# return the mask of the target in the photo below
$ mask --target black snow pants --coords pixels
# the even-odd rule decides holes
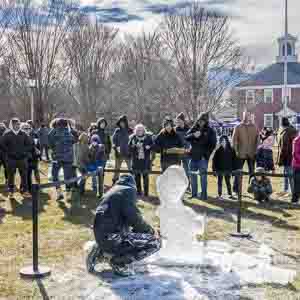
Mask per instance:
[[[157,238],[152,234],[140,233],[134,233],[130,232],[125,234],[112,234],[108,235],[105,239],[97,239],[97,235],[95,232],[96,240],[100,247],[103,251],[112,255],[111,264],[118,265],[125,265],[133,263],[133,262],[142,260],[146,258],[159,251],[161,247],[161,240]]]

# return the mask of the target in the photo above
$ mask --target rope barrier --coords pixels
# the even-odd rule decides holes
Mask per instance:
[[[38,215],[39,195],[41,190],[52,188],[57,188],[63,185],[77,183],[92,176],[98,176],[98,192],[101,197],[103,193],[103,178],[105,173],[112,173],[117,172],[122,174],[127,173],[134,173],[134,170],[124,169],[117,169],[107,168],[109,169],[98,168],[96,171],[87,173],[80,176],[65,180],[37,185],[39,184],[33,184],[32,187],[32,237],[33,241],[32,246],[32,257],[33,261],[32,266],[22,268],[20,271],[21,276],[29,278],[38,278],[50,275],[52,270],[46,266],[39,266],[38,253]],[[189,174],[194,175],[201,175],[205,174],[209,176],[223,176],[228,175],[237,177],[239,181],[237,217],[237,231],[231,234],[233,237],[247,238],[251,237],[249,233],[244,233],[241,231],[242,211],[242,188],[243,176],[261,175],[261,173],[250,174],[241,170],[237,170],[230,172],[214,172],[202,170],[196,172],[191,171]],[[293,176],[289,174],[274,174],[264,173],[269,177],[275,177],[280,178]],[[156,175],[161,175],[163,171],[155,170],[147,171],[143,174]]]

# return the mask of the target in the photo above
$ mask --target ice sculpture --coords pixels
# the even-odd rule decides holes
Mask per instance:
[[[173,264],[202,264],[204,256],[202,244],[196,241],[196,234],[204,234],[206,226],[206,215],[200,216],[190,208],[184,205],[182,201],[189,183],[185,173],[184,169],[178,166],[171,166],[165,171],[163,175],[158,178],[157,183],[157,189],[161,203],[159,210],[160,224],[160,228],[163,239],[163,248],[159,254],[160,258],[165,262]]]
[[[252,283],[263,283],[267,282],[272,283],[286,284],[292,281],[296,275],[296,271],[271,266],[270,259],[274,254],[264,243],[260,248],[257,257],[251,256],[241,252],[233,250],[229,243],[214,241],[210,241],[206,243],[196,242],[196,234],[204,234],[206,226],[206,215],[199,215],[190,208],[185,206],[182,201],[186,190],[188,186],[188,180],[185,174],[184,169],[178,166],[170,166],[157,180],[157,189],[161,204],[159,209],[160,223],[160,228],[163,239],[163,247],[157,255],[151,258],[149,262],[156,265],[173,267],[182,266],[207,265],[220,267],[225,272],[235,272],[240,278],[241,282]]]

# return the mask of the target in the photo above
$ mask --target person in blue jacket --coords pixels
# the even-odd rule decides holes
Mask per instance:
[[[70,126],[68,120],[62,118],[57,120],[56,119],[55,127],[50,131],[49,136],[49,145],[52,151],[52,173],[53,181],[56,182],[59,180],[59,172],[62,167],[64,174],[64,179],[67,180],[71,179],[74,175],[73,166],[74,153],[73,152],[73,144],[77,143],[77,139]],[[57,199],[59,200],[63,199],[63,195],[61,189],[57,186]],[[66,185],[67,191],[70,191],[72,185]]]

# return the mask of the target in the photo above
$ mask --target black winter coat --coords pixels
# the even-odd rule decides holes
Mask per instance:
[[[35,144],[34,140],[31,136],[30,138],[31,142],[31,146],[30,146],[28,154],[28,164],[31,166],[36,166],[40,158],[40,154],[38,154],[40,150],[40,143]]]
[[[134,172],[138,173],[142,173],[146,171],[150,171],[152,162],[151,161],[151,150],[153,146],[153,143],[152,136],[147,134],[143,136],[145,137],[140,138],[135,135],[131,135],[129,142],[129,146],[132,157],[132,168]],[[138,146],[143,147],[144,155],[144,159],[139,159],[138,153],[139,155]],[[149,148],[151,149],[146,149],[147,146],[151,147]]]
[[[99,136],[102,143],[104,144],[105,148],[105,152],[104,157],[106,161],[109,160],[110,155],[112,147],[111,139],[109,135],[106,131],[105,129],[98,129],[97,131],[97,135]]]
[[[203,158],[207,160],[209,160],[210,157],[216,146],[217,141],[216,134],[215,130],[208,126],[205,126],[205,127],[201,129],[198,125],[196,125],[187,133],[186,140],[190,142],[191,144],[191,150],[190,155],[193,161],[194,160],[200,160]],[[193,134],[198,131],[202,132],[201,133],[201,136],[197,139]]]
[[[1,128],[0,129],[0,145],[1,147],[1,141],[3,138],[4,133],[8,130],[4,127],[3,127]],[[0,156],[0,160],[5,160],[5,157],[3,149],[0,147]]]
[[[128,231],[131,227],[134,233],[154,233],[152,227],[145,222],[137,206],[137,194],[133,176],[122,176],[117,182],[102,198],[99,205],[96,210],[96,215],[94,225],[94,230],[96,241],[99,243],[104,243],[108,235],[114,233],[121,234]]]
[[[116,152],[116,156],[120,156],[126,158],[130,158],[130,153],[128,144],[129,142],[129,137],[132,133],[132,130],[129,128],[117,128],[114,133],[112,138],[114,146],[115,152]],[[118,149],[116,148],[120,147],[120,153],[118,153],[116,149]]]
[[[212,168],[214,172],[231,172],[238,169],[238,163],[235,151],[232,147],[227,147],[224,149],[221,145],[216,151],[214,155],[212,164]]]
[[[164,129],[156,136],[154,144],[155,150],[161,154],[161,162],[167,162],[171,164],[176,164],[180,163],[180,159],[179,155],[175,154],[167,154],[166,151],[167,150],[174,147],[179,148],[183,148],[184,146],[182,140],[175,130],[174,130],[170,133],[169,133]]]
[[[182,140],[183,145],[184,143],[184,148],[188,149],[190,146],[190,144],[185,138],[187,134],[190,129],[191,128],[187,125],[184,126],[186,127],[182,128],[178,126],[176,128],[176,132],[180,137]]]
[[[32,143],[30,138],[27,134],[20,130],[17,135],[11,130],[9,130],[5,132],[1,141],[1,147],[3,150],[7,159],[16,160],[20,160],[27,159],[32,146]]]

